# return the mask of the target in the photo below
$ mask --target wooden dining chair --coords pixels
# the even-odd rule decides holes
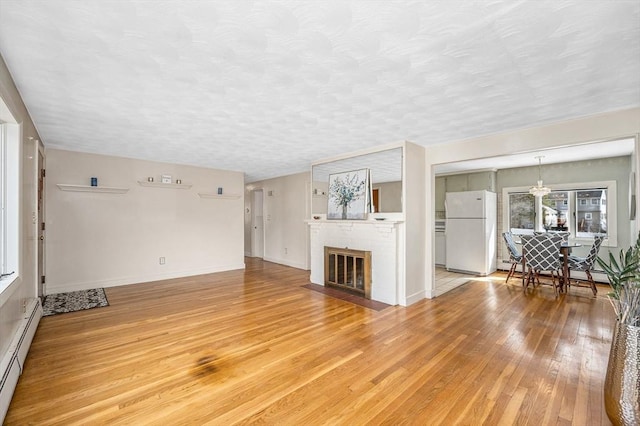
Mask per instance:
[[[595,297],[597,293],[597,288],[592,276],[591,271],[595,262],[601,245],[605,237],[603,236],[595,236],[594,241],[586,257],[568,256],[569,278],[566,285],[570,288],[571,284],[570,274],[572,270],[585,272],[587,277],[588,285],[591,289]],[[575,286],[580,287],[580,284],[577,280]]]
[[[536,284],[550,284],[554,289],[555,295],[558,296],[558,290],[560,283],[561,271],[560,273],[561,263],[558,255],[562,242],[562,237],[557,235],[548,234],[542,235],[530,235],[522,236],[524,262],[528,270],[526,282],[523,281],[524,288],[527,289],[530,283]],[[540,276],[542,272],[549,272],[551,276],[551,283],[540,282]]]
[[[511,266],[505,281],[506,284],[514,274],[517,267],[522,261],[522,255],[519,251],[516,245],[511,232],[507,231],[502,233],[503,238],[506,244],[509,251]]]

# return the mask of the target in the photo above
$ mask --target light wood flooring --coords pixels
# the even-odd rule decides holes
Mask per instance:
[[[589,289],[574,289],[557,300],[548,286],[524,294],[517,279],[506,285],[500,275],[468,283],[432,300],[423,300],[407,308],[391,306],[379,312],[300,287],[308,282],[308,272],[249,258],[246,270],[105,289],[111,306],[42,318],[6,419],[7,425],[90,424],[268,424],[291,425],[341,424],[436,425],[469,424],[592,425],[609,424],[604,409],[602,389],[614,318],[605,296],[592,297]]]

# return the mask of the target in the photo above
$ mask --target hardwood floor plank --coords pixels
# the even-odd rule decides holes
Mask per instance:
[[[409,307],[389,307],[378,312],[301,287],[308,283],[308,272],[254,259],[246,259],[247,269],[105,289],[109,307],[42,318],[5,421],[9,425],[38,424],[268,424],[288,425],[345,424],[548,424],[609,425],[603,405],[602,388],[615,318],[605,298],[572,288],[570,293],[556,298],[548,286],[524,292],[519,284],[504,284],[505,273],[467,283],[438,298],[419,302]]]

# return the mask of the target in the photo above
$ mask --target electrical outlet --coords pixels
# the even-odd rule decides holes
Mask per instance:
[[[159,263],[160,265],[164,265],[166,262],[165,257],[160,257],[159,259]]]

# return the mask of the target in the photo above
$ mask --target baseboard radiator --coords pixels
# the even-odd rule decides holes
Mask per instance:
[[[2,376],[0,383],[0,423],[3,423],[5,417],[19,377],[22,373],[27,354],[42,314],[42,309],[39,298],[35,298],[27,305],[25,316],[21,323],[7,352],[0,362],[0,373]]]

